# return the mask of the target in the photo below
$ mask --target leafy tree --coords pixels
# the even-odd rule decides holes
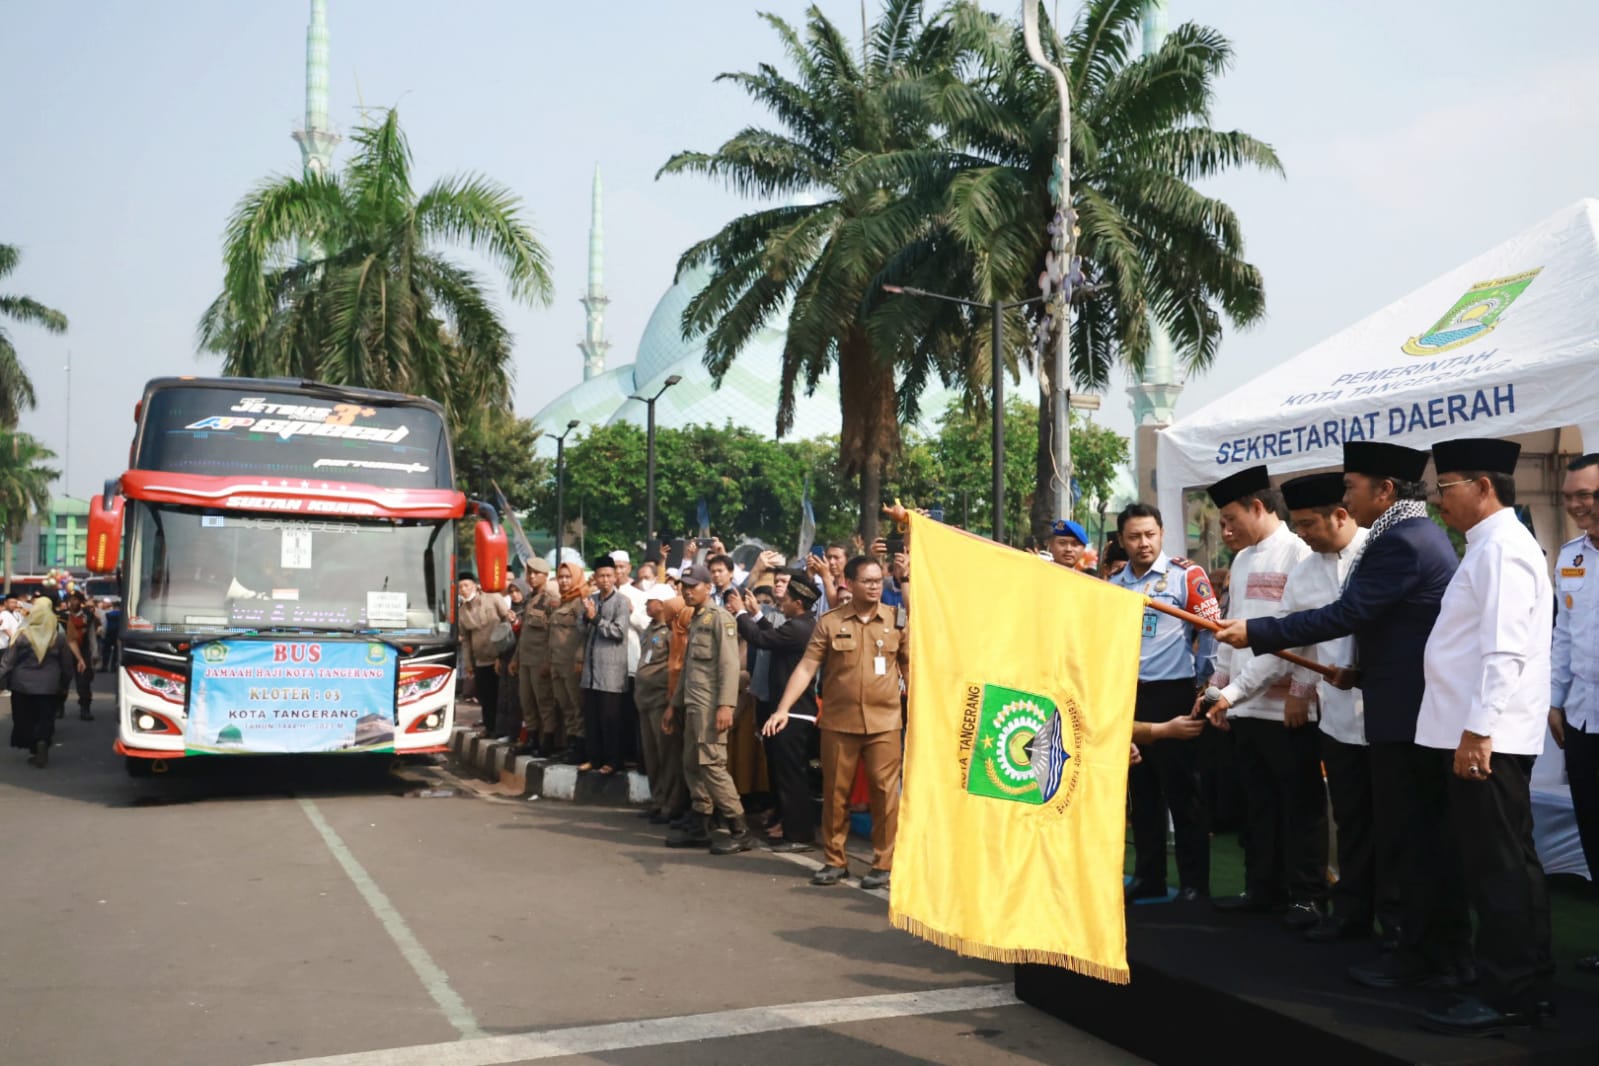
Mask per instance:
[[[0,323],[0,427],[9,428],[15,427],[23,410],[31,409],[37,404],[34,388],[4,325]],[[27,296],[0,294],[0,320],[9,319],[19,323],[35,325],[57,334],[65,331],[68,323],[65,315]],[[20,250],[12,245],[0,244],[0,280],[14,271],[20,259]]]
[[[5,535],[5,595],[11,593],[12,559],[13,547],[23,534],[23,528],[29,517],[49,511],[51,504],[51,485],[60,475],[59,471],[46,465],[47,461],[55,458],[55,454],[30,435],[14,431],[0,431],[0,529]]]
[[[992,476],[993,472],[992,421],[986,412],[972,412],[953,402],[939,421],[939,435],[933,443],[944,477],[942,500],[947,521],[987,535],[993,530]],[[1035,404],[1015,397],[1006,402],[1005,429],[1005,516],[1009,539],[1018,540],[1026,528],[1026,519],[1033,489],[1032,458],[1038,424]]]
[[[201,318],[198,334],[201,348],[222,355],[227,374],[261,377],[288,376],[430,396],[444,403],[458,426],[479,407],[509,408],[511,338],[480,276],[442,254],[445,247],[467,247],[496,265],[513,300],[547,305],[553,290],[547,254],[522,217],[520,198],[494,182],[473,174],[443,178],[418,195],[412,187],[412,155],[394,109],[354,133],[356,151],[341,174],[272,178],[241,200],[224,235],[224,289]]]
[[[520,511],[529,507],[553,473],[554,462],[535,455],[536,444],[541,432],[530,419],[518,417],[500,408],[482,408],[470,413],[453,439],[457,487],[471,498],[493,502],[495,483],[505,492],[508,503]]]
[[[841,409],[839,462],[844,475],[859,478],[860,525],[868,539],[876,535],[884,471],[900,448],[900,419],[912,413],[932,364],[897,367],[898,339],[882,343],[868,321],[888,258],[927,227],[915,204],[903,201],[894,185],[860,180],[855,163],[882,153],[928,148],[936,135],[924,95],[908,90],[928,73],[951,63],[950,34],[924,24],[921,0],[889,0],[858,52],[818,7],[808,9],[803,32],[774,15],[763,16],[781,38],[794,78],[765,63],[752,72],[723,74],[773,115],[777,129],[746,127],[713,152],[680,152],[663,165],[660,174],[695,173],[723,181],[742,195],[790,201],[741,216],[682,254],[678,272],[708,265],[712,280],[687,306],[681,319],[685,336],[705,335],[706,365],[719,382],[753,336],[776,319],[787,318],[776,429],[780,435],[791,427],[798,390],[810,390],[830,368],[837,368]]]
[[[1072,517],[1080,520],[1092,511],[1103,516],[1110,504],[1115,481],[1130,460],[1130,443],[1128,439],[1103,426],[1091,422],[1072,411],[1070,441],[1073,480],[1077,482],[1078,497],[1075,502]]]
[[[1071,336],[1072,376],[1078,386],[1105,387],[1118,363],[1140,371],[1151,344],[1151,320],[1167,330],[1189,371],[1209,367],[1221,342],[1223,317],[1240,328],[1264,315],[1264,288],[1259,270],[1244,259],[1242,227],[1229,205],[1196,189],[1196,184],[1242,166],[1280,174],[1281,165],[1273,149],[1244,132],[1212,129],[1210,109],[1216,81],[1233,62],[1232,44],[1216,30],[1190,23],[1178,26],[1152,56],[1140,54],[1142,0],[1089,0],[1063,41],[1046,23],[1042,34],[1045,51],[1067,72],[1071,99],[1072,209],[1076,211],[1081,272]],[[1060,111],[1055,84],[1027,56],[1020,24],[982,11],[973,0],[957,0],[945,16],[962,54],[937,83],[925,83],[947,135],[934,150],[915,146],[865,161],[856,181],[901,185],[938,229],[901,253],[897,262],[912,285],[981,301],[1022,299],[1035,293],[1045,260],[1053,208],[1049,187]],[[970,314],[924,300],[884,309],[896,331],[925,347],[977,328]],[[1049,518],[1053,444],[1048,360],[1035,362],[1041,389],[1033,518],[1036,533]]]

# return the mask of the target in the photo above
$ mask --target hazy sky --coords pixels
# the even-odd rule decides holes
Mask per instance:
[[[1188,386],[1178,411],[1191,410],[1579,197],[1599,193],[1599,65],[1591,61],[1599,4],[1546,0],[1515,12],[1492,0],[1403,0],[1284,3],[1279,0],[1171,0],[1171,22],[1201,21],[1232,37],[1238,64],[1219,84],[1214,124],[1247,130],[1278,148],[1287,180],[1247,173],[1215,186],[1242,216],[1250,254],[1267,278],[1269,321],[1224,342],[1216,368]],[[72,322],[64,337],[19,327],[13,336],[41,398],[22,426],[66,455],[68,350],[72,361],[70,492],[83,496],[125,468],[133,405],[146,378],[169,373],[215,373],[217,361],[195,355],[194,324],[220,285],[220,232],[233,205],[259,179],[300,168],[291,132],[302,121],[306,0],[106,2],[14,3],[7,12],[0,94],[7,104],[7,141],[0,155],[0,241],[23,247],[22,267],[0,286],[61,308]],[[713,147],[759,114],[714,74],[781,59],[775,36],[756,16],[761,7],[798,20],[804,6],[791,0],[614,0],[606,5],[523,0],[330,0],[332,119],[345,130],[359,122],[359,107],[398,105],[424,183],[446,173],[477,170],[516,189],[554,260],[557,293],[551,308],[506,308],[516,338],[517,410],[529,415],[579,379],[590,177],[597,162],[605,180],[611,366],[628,361],[682,250],[744,208],[739,200],[700,179],[653,177],[673,150]],[[844,26],[859,27],[858,2],[827,0],[820,5]],[[1119,387],[1100,416],[1124,432],[1131,422]]]

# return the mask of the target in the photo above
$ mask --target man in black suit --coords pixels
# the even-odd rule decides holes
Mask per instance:
[[[1384,442],[1354,442],[1344,445],[1345,509],[1371,533],[1337,600],[1322,608],[1283,616],[1226,622],[1217,639],[1262,653],[1315,644],[1353,634],[1360,663],[1334,682],[1363,688],[1365,729],[1369,744],[1379,868],[1399,870],[1401,921],[1398,950],[1372,964],[1350,967],[1350,977],[1365,986],[1383,988],[1421,985],[1455,987],[1470,978],[1469,923],[1456,850],[1448,821],[1445,782],[1434,771],[1432,754],[1413,743],[1423,692],[1423,651],[1439,612],[1439,604],[1458,563],[1447,534],[1427,516],[1423,478],[1429,454]]]

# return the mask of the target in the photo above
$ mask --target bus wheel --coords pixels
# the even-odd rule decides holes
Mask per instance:
[[[153,775],[152,760],[138,757],[129,756],[125,758],[126,771],[131,778],[147,778]]]

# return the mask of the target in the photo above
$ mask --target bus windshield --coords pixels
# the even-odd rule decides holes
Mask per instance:
[[[298,630],[447,632],[450,582],[445,570],[453,552],[453,527],[447,520],[317,520],[203,512],[199,509],[138,502],[130,528],[127,607],[132,626],[162,629]]]

